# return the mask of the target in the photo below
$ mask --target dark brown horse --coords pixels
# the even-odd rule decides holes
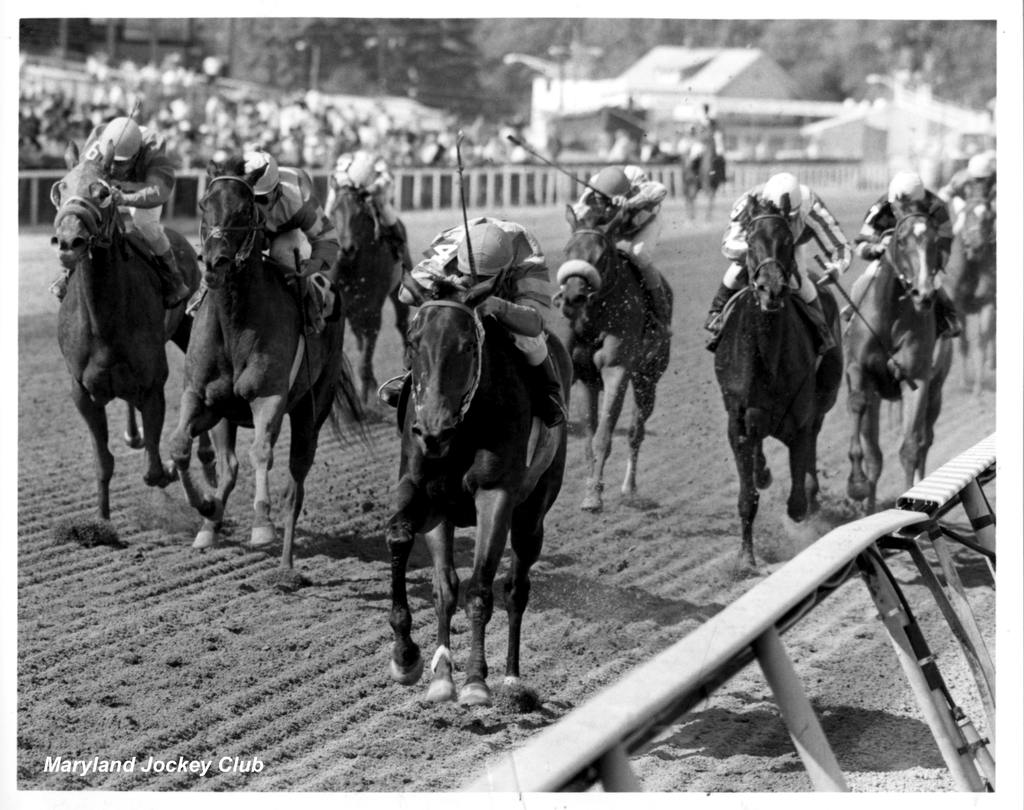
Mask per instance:
[[[396,327],[404,343],[408,325],[409,307],[397,298],[403,270],[380,232],[380,226],[369,209],[370,205],[354,187],[337,187],[332,210],[328,214],[332,217],[338,231],[341,251],[338,261],[338,284],[341,292],[342,312],[355,336],[357,349],[360,353],[359,373],[363,406],[370,409],[376,401],[377,383],[373,367],[373,356],[381,325],[382,308],[386,299],[390,299],[394,308]]]
[[[645,423],[653,411],[657,384],[669,364],[670,335],[654,324],[652,305],[641,281],[626,254],[616,248],[614,234],[621,217],[600,225],[589,221],[580,223],[570,207],[567,216],[573,231],[565,248],[566,260],[556,273],[560,289],[554,300],[570,326],[569,351],[572,358],[575,379],[582,383],[586,391],[585,455],[589,471],[581,509],[599,512],[603,507],[603,472],[610,452],[612,437],[628,388],[632,384],[635,408],[629,435],[630,454],[621,492],[628,497],[636,493],[637,456],[645,435]],[[672,292],[664,280],[671,307]]]
[[[937,233],[925,214],[912,214],[899,220],[889,236],[886,252],[879,261],[877,272],[858,303],[863,318],[854,317],[845,336],[848,406],[853,418],[849,454],[852,466],[847,488],[849,498],[865,502],[867,514],[876,511],[877,485],[884,457],[879,442],[879,415],[881,400],[900,402],[902,407],[902,441],[899,452],[908,489],[924,475],[927,453],[933,441],[933,429],[941,408],[942,389],[952,361],[951,339],[937,337],[935,305],[938,265]]]
[[[972,389],[975,395],[981,395],[986,374],[995,369],[996,299],[996,215],[992,204],[984,199],[967,200],[963,213],[963,225],[954,238],[950,258],[946,266],[952,289],[952,298],[957,309],[964,319],[964,327],[959,342],[964,387]]]
[[[793,235],[784,215],[768,201],[751,200],[745,213],[748,220],[747,287],[736,296],[722,328],[721,338],[715,352],[715,369],[728,417],[728,435],[739,477],[738,511],[742,530],[740,561],[754,567],[753,524],[758,510],[759,490],[769,486],[772,479],[763,451],[763,441],[771,436],[788,447],[791,484],[786,513],[793,521],[800,521],[817,508],[818,485],[816,451],[817,439],[826,414],[835,403],[842,376],[842,349],[837,345],[818,359],[812,327],[798,309],[795,291],[789,282],[797,270]],[[838,308],[832,295],[823,289],[819,295],[828,321],[838,330]]]
[[[477,525],[472,571],[464,601],[471,632],[470,653],[460,700],[464,704],[490,705],[492,693],[486,683],[485,630],[493,611],[492,586],[511,531],[512,562],[504,587],[509,626],[505,682],[518,682],[521,623],[530,593],[529,571],[540,555],[544,534],[544,518],[560,491],[566,456],[566,426],[548,429],[531,412],[530,396],[524,381],[524,361],[505,330],[492,318],[480,319],[473,307],[490,294],[494,280],[466,294],[440,283],[433,299],[423,300],[409,331],[411,370],[408,400],[400,405],[399,417],[403,426],[398,487],[386,534],[392,557],[392,607],[390,621],[395,637],[390,665],[391,678],[408,686],[418,681],[424,667],[420,651],[410,636],[412,621],[406,593],[406,567],[415,536],[424,535],[434,562],[434,593],[438,622],[428,699],[436,702],[456,699],[451,650],[451,621],[457,607],[459,582],[453,559],[454,527]],[[548,346],[567,388],[571,373],[569,356],[555,337],[548,336]]]
[[[190,320],[184,316],[184,305],[165,311],[156,273],[148,265],[148,249],[133,236],[127,236],[107,181],[113,151],[96,160],[79,160],[78,149],[72,143],[64,156],[70,172],[53,186],[52,198],[57,211],[52,242],[58,249],[61,263],[72,271],[58,317],[58,342],[71,377],[73,398],[93,437],[99,518],[110,518],[109,487],[115,461],[109,450],[106,405],[116,397],[128,402],[127,442],[139,447],[134,408],[141,412],[147,467],[144,477],[146,485],[163,487],[175,479],[173,467],[164,467],[158,450],[165,413],[164,387],[168,374],[165,344],[170,339],[184,351],[189,341]],[[182,235],[168,229],[167,234],[190,289],[198,287],[196,255]],[[206,438],[200,454],[207,464],[213,455]]]
[[[304,334],[304,311],[280,267],[263,257],[263,218],[251,188],[263,169],[247,175],[241,158],[210,164],[208,189],[202,201],[201,237],[207,295],[196,313],[187,358],[179,421],[169,445],[190,504],[206,519],[193,547],[204,547],[216,542],[227,499],[234,486],[238,469],[234,443],[238,426],[255,429],[249,455],[255,474],[255,497],[251,544],[258,547],[276,540],[272,519],[269,478],[275,444],[287,413],[291,432],[281,568],[291,570],[294,533],[304,496],[304,481],[314,461],[319,432],[327,417],[357,420],[361,417],[342,349],[342,325],[333,320],[320,335]],[[217,453],[219,486],[212,494],[191,476],[189,466],[192,437],[215,426],[213,437]]]

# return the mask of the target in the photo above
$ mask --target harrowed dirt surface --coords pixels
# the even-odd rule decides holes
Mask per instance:
[[[56,345],[56,304],[45,292],[57,266],[44,229],[23,233],[20,240],[18,559],[18,787],[27,790],[455,791],[479,776],[485,763],[522,744],[638,664],[687,634],[826,532],[860,515],[845,497],[849,432],[845,390],[826,421],[818,450],[824,510],[802,525],[784,517],[789,474],[783,446],[771,439],[765,446],[776,482],[763,494],[754,532],[759,571],[747,575],[733,565],[739,542],[736,475],[725,431],[725,416],[701,325],[724,268],[718,245],[731,201],[719,199],[713,224],[687,222],[678,204],[665,207],[660,266],[676,291],[672,354],[639,460],[639,496],[628,502],[620,495],[631,401],[620,421],[607,469],[605,511],[595,516],[579,510],[585,475],[578,405],[575,400],[565,487],[549,515],[523,631],[522,674],[539,701],[532,708],[501,693],[507,624],[501,593],[502,565],[487,641],[495,706],[424,705],[427,681],[405,688],[389,680],[389,555],[382,536],[397,475],[397,435],[389,420],[371,422],[369,446],[324,432],[299,527],[296,567],[312,584],[293,593],[268,585],[280,549],[248,550],[252,483],[247,453],[252,431],[239,431],[240,482],[229,503],[225,543],[201,553],[189,548],[199,524],[178,484],[152,491],[142,484],[143,456],[122,443],[123,408],[108,409],[116,466],[111,499],[118,540],[80,535],[78,543],[59,530],[93,517],[93,462],[88,432],[70,400],[67,373]],[[862,583],[854,578],[783,638],[853,791],[948,791],[954,788]],[[811,786],[758,668],[752,665],[633,757],[644,789],[655,791],[807,791]],[[953,694],[984,735],[985,719],[963,657],[915,569],[900,555],[891,560]],[[963,390],[959,357],[948,384],[928,469],[934,469],[995,431],[994,379],[978,400]],[[76,775],[44,772],[47,756],[92,759],[213,759],[208,775],[127,773]],[[435,625],[429,556],[418,544],[408,574],[415,637],[430,661]],[[956,553],[969,598],[990,644],[994,638],[994,589],[985,564],[971,553]],[[568,231],[561,209],[504,211],[534,229],[555,267]],[[883,406],[882,427],[886,458],[879,496],[888,507],[904,488],[897,452],[899,410]],[[414,254],[461,215],[451,212],[406,215]],[[381,382],[401,369],[398,337],[388,308],[375,365]],[[865,192],[826,198],[851,238],[873,196]],[[172,347],[165,441],[177,419],[183,356]],[[468,627],[461,609],[454,620],[453,653],[458,667],[467,657]],[[472,531],[459,530],[456,558],[461,581],[470,576]],[[271,479],[278,500],[283,492],[288,437],[286,424]],[[847,288],[864,265],[857,261],[843,281]],[[247,770],[219,770],[222,756]],[[196,223],[178,223],[195,244]],[[958,508],[948,519],[963,528],[966,520]]]

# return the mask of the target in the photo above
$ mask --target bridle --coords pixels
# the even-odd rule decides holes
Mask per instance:
[[[467,315],[473,322],[476,339],[475,344],[476,363],[473,381],[468,389],[463,395],[455,420],[457,424],[463,419],[471,404],[479,385],[482,373],[483,359],[483,347],[485,335],[483,323],[476,311],[470,307],[460,302],[446,299],[434,299],[423,302],[409,326],[408,333],[411,335],[417,327],[419,320],[427,309],[439,307],[448,307]],[[418,398],[420,382],[414,373],[412,380],[411,390],[413,399],[414,411],[418,412],[419,408]]]
[[[98,183],[108,192],[101,204],[88,197],[73,195],[64,200],[60,200],[58,187],[63,180],[55,182],[51,188],[50,199],[57,211],[54,221],[55,229],[66,216],[76,216],[84,223],[89,234],[86,247],[90,253],[94,247],[106,248],[111,245],[118,220],[113,214],[117,208],[113,205],[112,186],[105,180],[98,177],[89,183]]]
[[[890,236],[886,251],[886,259],[896,278],[903,287],[905,291],[909,291],[913,286],[913,281],[906,276],[898,260],[899,236],[901,230],[905,230],[904,225],[909,222],[918,221],[924,222],[929,228],[929,217],[923,212],[914,212],[900,217],[893,228],[885,234]],[[929,275],[934,276],[940,268],[934,267],[929,269]]]
[[[756,280],[762,269],[768,266],[775,265],[780,268],[787,287],[793,274],[794,268],[792,262],[787,264],[774,255],[769,255],[759,261],[751,269],[748,262],[748,286],[752,291],[756,285]],[[787,233],[790,233],[789,221],[786,216],[780,213],[766,213],[756,215],[749,220],[747,224],[748,233],[752,230],[752,226],[759,221],[772,221],[781,222]]]
[[[251,203],[251,215],[248,223],[236,226],[212,225],[203,219],[200,224],[200,237],[203,255],[207,257],[211,256],[210,243],[216,240],[224,241],[229,234],[243,232],[247,234],[241,245],[235,252],[231,260],[233,265],[237,267],[247,261],[256,243],[257,237],[262,233],[265,223],[265,216],[256,201],[252,187],[242,178],[234,175],[220,175],[210,180],[206,191],[199,203],[199,209],[205,213],[207,203],[217,183],[234,182],[245,189],[245,195]]]

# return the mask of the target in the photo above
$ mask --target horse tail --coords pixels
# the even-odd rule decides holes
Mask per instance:
[[[347,442],[349,435],[354,432],[364,447],[369,447],[371,443],[369,434],[366,428],[367,416],[357,392],[351,366],[347,357],[343,356],[340,372],[336,381],[331,409],[328,417],[334,434],[340,441]]]

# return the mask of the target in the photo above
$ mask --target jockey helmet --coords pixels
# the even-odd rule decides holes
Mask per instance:
[[[917,202],[925,199],[925,189],[922,179],[917,173],[909,171],[900,171],[892,179],[888,188],[888,201],[900,203]]]
[[[376,174],[376,161],[374,157],[371,153],[364,150],[359,150],[352,155],[351,161],[347,167],[346,171],[349,178],[354,185],[358,187],[365,187],[372,182]]]
[[[464,238],[459,246],[457,256],[458,270],[467,275],[471,273],[469,254],[470,246],[472,249],[473,263],[478,274],[482,276],[493,276],[510,266],[515,256],[513,241],[510,235],[497,225],[489,222],[471,224],[468,233],[468,240]]]
[[[971,157],[967,167],[967,173],[973,179],[986,179],[992,176],[995,172],[995,158],[994,153],[988,152],[982,152]]]
[[[630,182],[623,169],[616,166],[609,166],[601,170],[595,177],[591,184],[594,189],[609,198],[627,195],[631,186]]]
[[[245,172],[249,174],[265,166],[265,171],[257,178],[253,187],[253,191],[256,196],[265,196],[271,194],[277,187],[279,183],[279,172],[277,162],[273,156],[264,151],[247,152],[243,157]]]
[[[118,117],[111,120],[105,127],[100,138],[101,148],[105,148],[108,142],[113,144],[114,152],[114,161],[119,162],[128,161],[135,157],[142,144],[142,134],[140,126],[132,119],[128,117]]]
[[[803,200],[801,186],[798,180],[792,173],[782,172],[774,175],[764,184],[761,194],[762,198],[772,203],[782,211],[788,210],[790,217],[795,217],[798,213]]]

